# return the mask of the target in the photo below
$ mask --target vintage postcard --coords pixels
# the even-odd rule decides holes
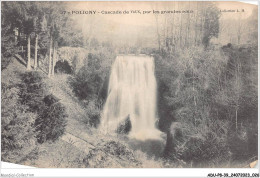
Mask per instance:
[[[159,1],[145,2],[103,1],[1,1],[1,161],[38,168],[250,168],[254,168],[258,162],[258,5],[241,2],[209,1]]]

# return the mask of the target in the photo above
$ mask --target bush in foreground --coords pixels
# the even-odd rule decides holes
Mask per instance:
[[[52,95],[49,95],[44,98],[44,104],[42,107],[38,117],[35,122],[35,126],[37,133],[38,131],[37,138],[37,139],[39,143],[43,143],[47,141],[55,141],[61,136],[64,134],[67,121],[66,119],[67,115],[65,109],[65,107],[60,103],[59,102],[57,98]]]
[[[19,89],[14,87],[7,86],[6,84],[2,83],[1,94],[2,99],[1,102],[1,132],[1,150],[2,160],[8,162],[19,163],[19,161],[28,155],[32,150],[36,148],[36,134],[33,126],[36,118],[36,114],[28,111],[28,107],[20,104],[18,101],[19,97],[18,95]]]
[[[43,102],[42,102],[45,92],[44,86],[43,79],[39,72],[33,71],[31,72],[27,72],[21,75],[21,81],[22,81],[20,85],[20,102],[23,104],[28,106],[29,111],[34,112],[38,112],[43,104]]]

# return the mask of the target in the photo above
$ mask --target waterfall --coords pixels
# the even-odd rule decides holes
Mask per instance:
[[[104,107],[101,119],[101,124],[100,129],[106,133],[110,133],[116,131],[120,123],[124,122],[126,118],[130,118],[131,126],[129,137],[140,140],[153,139],[160,139],[160,131],[155,127],[156,119],[156,91],[157,87],[154,72],[154,59],[151,57],[143,55],[138,56],[118,56],[112,66],[109,82],[108,92],[108,96]]]

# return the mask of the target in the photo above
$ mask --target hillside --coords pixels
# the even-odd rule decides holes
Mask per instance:
[[[61,103],[65,106],[68,115],[67,120],[67,124],[65,134],[57,141],[53,143],[49,142],[39,144],[37,150],[20,160],[19,164],[37,167],[99,167],[165,167],[162,161],[158,160],[158,151],[162,152],[165,143],[160,143],[155,141],[139,142],[134,140],[130,140],[122,135],[104,135],[97,129],[90,127],[87,123],[88,120],[86,112],[86,108],[83,107],[81,102],[75,97],[67,81],[70,76],[65,74],[57,75],[49,79],[41,70],[37,71],[43,76],[48,92],[59,98]],[[26,67],[14,57],[7,68],[7,69],[2,72],[2,82],[15,84],[20,82],[19,77],[22,73],[26,72]],[[154,148],[150,148],[153,144]],[[129,144],[129,143],[131,143],[131,148]],[[154,149],[160,149],[158,150],[152,150]]]

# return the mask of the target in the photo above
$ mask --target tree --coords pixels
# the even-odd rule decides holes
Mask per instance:
[[[23,31],[25,35],[26,33],[27,39],[27,70],[31,70],[31,36],[34,31],[35,27],[34,20],[38,10],[36,5],[34,1],[34,3],[28,2],[24,2],[24,6],[25,10],[24,14],[25,18],[23,19],[25,19],[23,23],[24,24]]]
[[[52,35],[50,35],[50,39],[49,52],[49,64],[48,77],[51,77],[51,73],[52,67],[51,68],[52,62],[52,46],[53,42],[52,39]]]
[[[1,44],[2,42],[1,49],[1,70],[5,69],[11,60],[11,57],[18,52],[18,44],[20,44],[15,41],[15,37],[14,30],[17,30],[18,34],[19,35],[20,35],[23,28],[24,14],[23,16],[24,11],[24,7],[22,6],[22,2],[2,2],[1,5],[2,9],[1,14]]]
[[[29,154],[36,146],[36,137],[35,130],[33,126],[36,118],[36,114],[32,112],[28,111],[28,106],[22,105],[19,101],[19,89],[15,87],[9,86],[2,82],[1,97],[1,122],[1,152],[2,160],[10,162],[17,163],[25,156]]]
[[[165,8],[165,12],[176,10],[171,17],[168,13],[161,15],[154,13],[155,19],[155,26],[154,26],[156,33],[159,51],[163,51],[172,52],[172,48],[176,53],[176,50],[180,50],[184,48],[188,48],[194,46],[204,45],[205,49],[209,45],[210,41],[213,37],[218,37],[219,29],[219,16],[220,14],[218,9],[214,3],[201,2],[193,3],[190,2],[186,3],[172,2],[167,5],[174,7],[170,9]],[[192,11],[188,11],[193,7]],[[182,10],[187,9],[189,10]]]
[[[205,10],[205,20],[203,26],[203,32],[202,43],[206,49],[208,47],[210,40],[213,37],[218,37],[219,29],[219,21],[220,13],[216,6],[213,5],[215,4],[209,3],[208,3]]]
[[[27,37],[27,70],[31,70],[31,52],[30,47],[31,49],[30,41],[30,37],[31,39],[30,34],[28,34]]]
[[[60,13],[63,9],[64,8],[64,4],[61,2],[48,2],[50,3],[42,4],[42,11],[44,11],[44,16],[43,20],[46,21],[47,27],[47,31],[50,32],[44,35],[48,35],[48,41],[49,41],[46,47],[48,46],[49,59],[48,66],[48,78],[49,76],[50,78],[54,71],[53,69],[55,64],[54,65],[53,57],[56,57],[55,53],[57,46],[58,48],[58,43],[56,43],[60,41],[60,30],[61,32],[62,28],[66,28],[65,23],[66,25],[67,16]]]
[[[55,67],[57,59],[57,49],[56,49],[58,46],[58,44],[56,40],[53,45],[53,53],[52,68],[52,75],[54,76],[55,71]]]
[[[34,66],[35,71],[36,70],[38,66],[38,34],[36,34],[35,37],[35,53]]]
[[[42,4],[38,2],[34,2],[35,11],[34,16],[34,25],[35,47],[34,64],[34,69],[36,70],[38,66],[38,45],[39,35],[45,35],[46,30],[47,26],[47,24],[45,16],[44,10],[41,6]]]
[[[59,99],[52,95],[48,95],[43,99],[44,103],[35,122],[35,128],[38,134],[37,135],[37,140],[39,143],[43,143],[46,141],[55,141],[64,134],[66,127],[67,123],[66,116],[67,118],[66,109],[59,101]]]

